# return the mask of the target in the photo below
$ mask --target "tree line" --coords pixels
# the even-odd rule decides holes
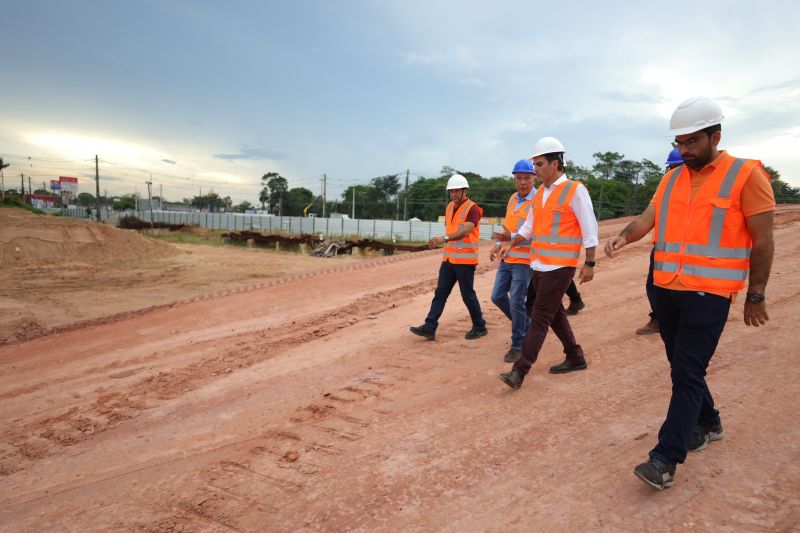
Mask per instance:
[[[484,209],[484,217],[503,217],[509,197],[516,189],[510,176],[484,177],[477,173],[443,166],[437,176],[418,178],[405,189],[401,173],[375,177],[366,185],[350,185],[341,195],[341,199],[328,200],[326,212],[352,214],[355,210],[355,218],[401,220],[415,217],[425,221],[435,221],[443,212],[449,200],[445,187],[448,179],[454,173],[465,175],[470,185],[469,197]],[[594,153],[592,167],[585,167],[568,160],[565,165],[568,178],[582,181],[587,186],[598,220],[639,214],[646,208],[665,172],[664,166],[647,159],[633,160],[618,152],[609,151]],[[262,208],[270,213],[286,216],[304,216],[308,212],[321,213],[322,198],[303,187],[288,189],[288,180],[273,171],[261,177],[262,189],[259,198]],[[800,203],[800,187],[792,187],[782,179],[778,170],[766,165],[777,203]]]

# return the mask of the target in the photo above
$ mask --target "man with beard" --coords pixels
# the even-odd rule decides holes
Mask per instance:
[[[681,103],[670,118],[670,131],[685,163],[665,174],[648,208],[618,236],[608,240],[604,250],[609,257],[628,243],[635,242],[655,228],[654,280],[655,286],[655,310],[671,371],[672,393],[666,418],[658,434],[658,443],[650,452],[648,461],[637,466],[633,472],[647,484],[659,490],[672,485],[677,464],[683,463],[688,451],[698,451],[724,436],[721,421],[705,379],[707,367],[714,353],[726,322],[731,304],[750,276],[744,311],[745,325],[759,327],[768,321],[765,293],[773,256],[773,219],[775,204],[768,176],[759,161],[736,158],[717,148],[721,138],[722,109],[709,98],[693,97]]]

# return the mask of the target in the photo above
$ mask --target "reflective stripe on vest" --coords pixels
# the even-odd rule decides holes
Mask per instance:
[[[507,230],[512,233],[518,233],[524,224],[532,206],[533,197],[527,200],[520,202],[518,193],[513,193],[508,202],[504,224]],[[504,261],[511,264],[529,264],[531,252],[531,239],[526,239],[510,249]]]
[[[468,235],[458,240],[450,240],[445,242],[442,260],[450,262],[454,264],[478,264],[478,252],[480,228],[478,223]],[[468,199],[453,213],[454,206],[452,202],[448,205],[445,216],[446,232],[448,234],[454,233],[463,229],[466,222],[466,217],[472,207],[477,205],[472,201]]]
[[[743,288],[749,269],[750,246],[738,247],[722,246],[723,234],[730,204],[722,202],[713,203],[707,237],[706,244],[667,241],[666,236],[670,213],[670,201],[673,191],[684,168],[679,166],[664,177],[667,181],[658,208],[658,229],[655,245],[655,252],[663,254],[679,254],[678,262],[655,259],[654,264],[654,271],[672,274],[693,276],[701,279],[692,281],[691,288],[705,283],[707,290],[728,290],[735,292]],[[738,158],[733,160],[721,182],[715,199],[730,200],[731,192],[747,160]],[[739,266],[730,264],[717,266],[707,265],[708,261],[717,259],[724,260],[741,260]],[[695,199],[691,197],[688,204],[690,211]],[[707,264],[694,264],[694,262],[704,262]],[[680,212],[672,216],[683,216]],[[694,240],[700,240],[694,235]]]
[[[549,261],[545,259],[541,263],[568,266],[577,266],[580,255],[580,247],[583,241],[581,236],[560,236],[562,211],[553,210],[550,232],[542,235],[538,234],[535,227],[532,239],[535,243],[540,243],[557,246],[557,249],[543,248],[536,244],[532,244],[531,258],[551,258],[564,259],[568,261]],[[563,208],[574,193],[573,188],[576,192],[579,183],[569,180],[562,188],[556,204]],[[534,199],[534,209],[540,209],[536,204],[538,195],[543,193],[541,187]],[[544,210],[545,204],[540,207]],[[574,250],[574,246],[579,247]]]

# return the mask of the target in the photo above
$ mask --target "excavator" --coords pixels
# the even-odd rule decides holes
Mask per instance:
[[[311,207],[317,200],[321,199],[321,196],[317,196],[306,206],[305,207],[303,211],[304,217],[308,217],[308,211]],[[314,216],[313,213],[312,216]]]

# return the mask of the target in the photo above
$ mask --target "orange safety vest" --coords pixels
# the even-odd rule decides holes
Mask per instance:
[[[480,224],[476,224],[470,233],[461,239],[446,241],[443,252],[443,261],[448,261],[452,264],[478,264],[478,251],[480,236]],[[468,213],[472,206],[477,204],[467,198],[459,207],[453,216],[454,204],[452,201],[447,205],[445,218],[446,224],[446,234],[451,234],[455,233],[463,228]],[[478,207],[480,213],[482,216],[482,209]]]
[[[573,267],[577,267],[582,243],[582,232],[577,218],[571,207],[571,201],[580,184],[570,179],[555,188],[549,195],[546,203],[542,205],[544,186],[540,187],[533,199],[533,233],[532,237],[530,261],[538,260],[541,264]]]
[[[689,170],[682,165],[664,175],[656,192],[654,282],[664,287],[677,278],[684,286],[698,291],[737,292],[744,288],[750,265],[749,259],[752,243],[741,207],[741,193],[748,176],[762,162],[731,157],[719,164],[691,199],[691,180]]]
[[[532,205],[533,197],[528,200],[519,201],[517,192],[510,197],[507,206],[506,215],[502,225],[511,233],[518,233],[525,222]],[[531,240],[528,239],[511,248],[507,256],[504,260],[506,263],[517,264],[530,264],[531,256]]]

